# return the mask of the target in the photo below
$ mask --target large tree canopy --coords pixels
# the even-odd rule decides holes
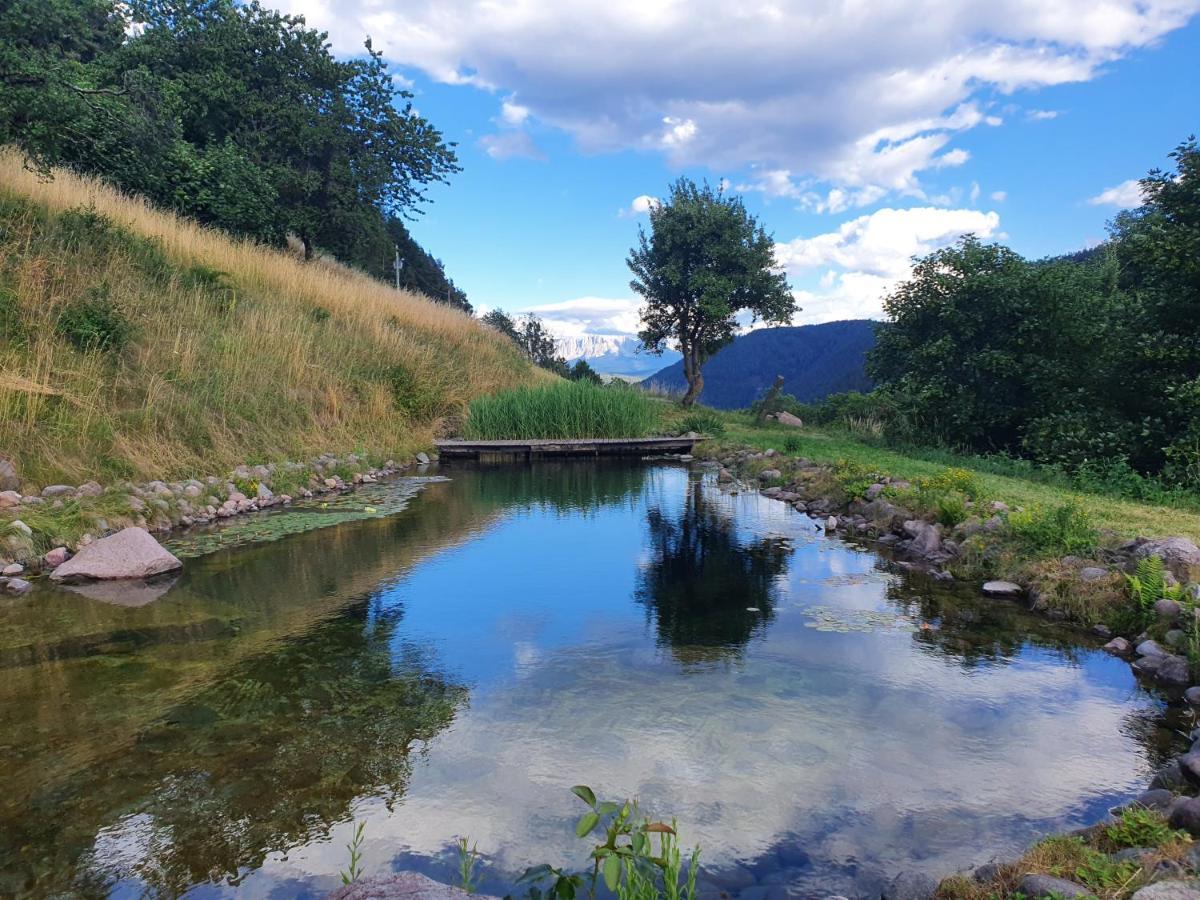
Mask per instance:
[[[918,261],[910,277],[884,301],[889,322],[881,331],[869,361],[894,432],[904,438],[976,450],[1018,453],[1068,468],[1127,466],[1200,488],[1200,299],[1200,147],[1190,138],[1172,153],[1177,171],[1154,171],[1141,182],[1145,205],[1115,217],[1109,243],[1088,252],[1049,260],[1027,261],[1009,249],[970,238]]]
[[[325,34],[306,27],[302,18],[284,15],[259,4],[214,0],[14,0],[0,9],[0,142],[15,143],[39,166],[62,165],[100,176],[157,203],[240,235],[280,244],[289,232],[301,238],[308,256],[318,247],[342,260],[390,278],[394,244],[411,241],[398,218],[413,213],[426,199],[425,189],[459,170],[453,146],[415,110],[368,39],[361,58],[340,61],[331,54]],[[437,289],[436,298],[465,305],[465,298],[434,277],[422,256],[406,246],[404,259],[424,268],[421,281]]]
[[[711,355],[735,337],[738,313],[748,312],[753,319],[776,324],[786,324],[796,310],[795,300],[774,258],[774,242],[739,198],[683,178],[672,184],[667,200],[650,208],[650,234],[639,229],[639,243],[626,261],[634,276],[630,287],[647,301],[641,312],[644,329],[638,334],[645,348],[659,354],[670,340],[678,344],[689,386],[683,405],[691,405],[703,388],[702,365]]]

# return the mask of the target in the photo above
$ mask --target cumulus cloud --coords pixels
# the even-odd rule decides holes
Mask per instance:
[[[795,292],[803,311],[797,318],[797,324],[852,318],[880,318],[883,298],[897,283],[910,275],[912,259],[947,246],[969,232],[986,239],[999,233],[1000,217],[995,211],[918,207],[907,209],[884,208],[844,223],[836,230],[809,238],[800,238],[776,245],[776,257],[794,282],[808,281],[812,286]]]
[[[751,6],[704,0],[688,4],[639,0],[581,0],[568,4],[483,0],[416,0],[401,7],[372,0],[275,0],[285,11],[305,14],[312,23],[329,31],[336,51],[356,54],[368,32],[390,60],[421,70],[435,80],[517,96],[527,116],[570,133],[584,152],[642,149],[664,153],[672,164],[742,171],[754,164],[763,172],[789,172],[851,190],[871,186],[918,197],[920,172],[939,166],[960,164],[966,157],[948,144],[962,131],[1000,121],[986,109],[987,97],[1092,79],[1109,63],[1185,24],[1200,8],[1200,0],[1065,0],[1050,5],[1038,0],[964,0],[950,5],[938,0],[887,0],[862,7],[831,0],[788,0]]]
[[[618,298],[606,298],[590,296],[523,308],[520,313],[534,313],[540,317],[557,337],[579,337],[592,334],[635,336],[640,326],[639,310],[643,300],[634,297]]]
[[[632,200],[629,206],[620,211],[620,215],[624,217],[630,217],[647,214],[653,208],[659,205],[661,201],[657,198],[649,195],[639,195]]]
[[[1134,208],[1139,207],[1144,203],[1141,187],[1138,180],[1131,179],[1109,188],[1088,200],[1089,205],[1102,206],[1111,206],[1121,208]]]

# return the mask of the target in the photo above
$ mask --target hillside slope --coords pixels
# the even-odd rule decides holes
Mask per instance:
[[[740,336],[713,356],[703,367],[705,383],[699,402],[721,409],[747,408],[781,374],[785,379],[785,391],[803,402],[811,402],[839,392],[870,389],[871,383],[864,371],[865,353],[873,346],[875,323],[868,320],[846,320],[816,325],[759,329]],[[646,377],[645,384],[671,392],[683,392],[687,386],[681,361]]]
[[[26,484],[203,475],[242,463],[303,457],[320,451],[359,450],[382,457],[428,444],[444,418],[459,415],[471,397],[541,378],[509,342],[459,311],[327,262],[304,263],[291,255],[229,238],[149,207],[95,181],[60,172],[49,183],[24,170],[17,155],[0,152],[0,453],[12,459]]]

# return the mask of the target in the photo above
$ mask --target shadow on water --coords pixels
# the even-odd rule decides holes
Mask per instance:
[[[48,589],[0,603],[0,894],[318,896],[335,885],[353,820],[366,821],[368,873],[409,867],[453,879],[453,838],[469,832],[486,857],[485,889],[500,893],[531,863],[582,865],[587,849],[571,835],[579,811],[567,788],[584,780],[608,797],[639,796],[654,814],[678,815],[686,839],[703,844],[706,886],[757,897],[778,885],[800,895],[868,892],[901,867],[941,873],[1096,816],[1140,786],[1171,745],[1175,716],[1089,641],[1007,604],[898,572],[878,553],[826,538],[784,504],[721,491],[713,480],[674,466],[557,461],[529,466],[447,466],[451,482],[428,484],[416,498],[379,487],[382,517],[339,507],[340,525],[289,535],[299,520],[247,522],[249,530],[286,537],[192,558],[178,581],[132,598]]]
[[[639,575],[635,596],[653,618],[659,645],[670,649],[682,663],[707,662],[738,655],[756,633],[762,633],[772,620],[781,574],[785,572],[791,549],[788,539],[775,535],[747,538],[740,536],[730,511],[713,502],[706,494],[718,492],[715,486],[698,479],[688,482],[684,507],[674,514],[655,503],[646,512],[648,560]]]

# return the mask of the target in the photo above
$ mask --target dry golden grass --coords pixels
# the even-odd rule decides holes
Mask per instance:
[[[0,446],[31,484],[121,476],[149,478],[209,474],[242,462],[360,449],[382,457],[428,445],[445,417],[459,416],[472,397],[542,379],[508,341],[461,312],[413,293],[402,292],[328,260],[306,264],[291,254],[236,240],[123,195],[98,181],[58,171],[49,182],[26,170],[17,154],[0,150],[0,305],[0,409]],[[133,325],[133,341],[120,353],[76,350],[55,328],[63,310],[100,290]],[[116,238],[73,243],[63,236],[63,215],[82,208],[103,216],[120,230]]]

